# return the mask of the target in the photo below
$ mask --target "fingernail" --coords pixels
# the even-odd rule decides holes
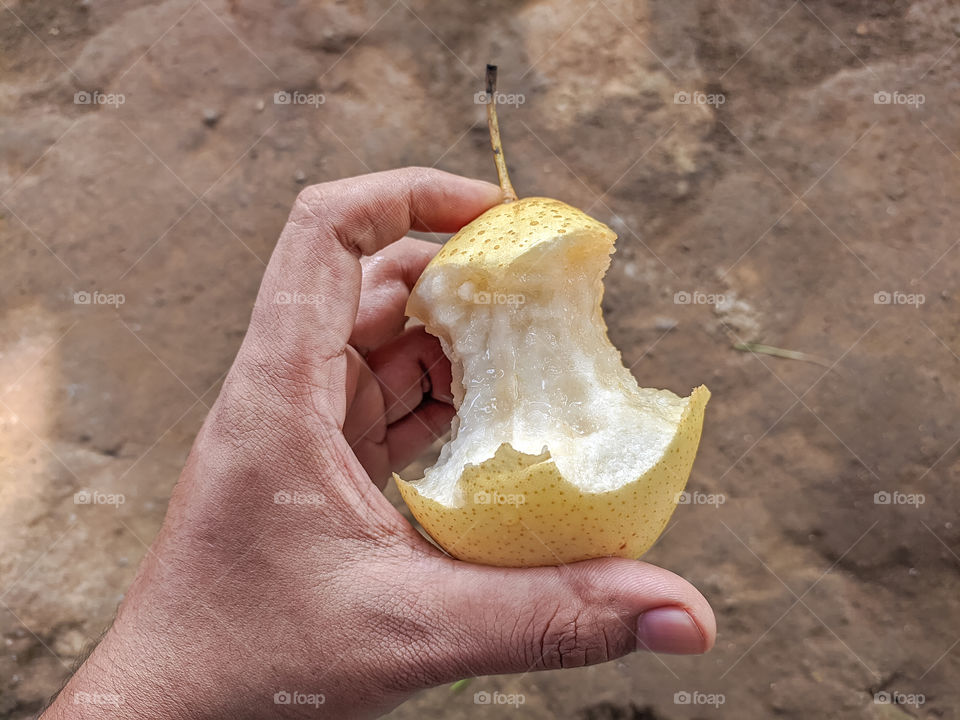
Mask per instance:
[[[704,652],[705,640],[699,628],[687,611],[680,608],[672,607],[664,607],[647,611],[640,615],[637,622],[637,649],[670,654],[698,654]]]

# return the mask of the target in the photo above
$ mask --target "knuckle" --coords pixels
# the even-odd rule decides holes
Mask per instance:
[[[397,170],[396,169],[397,179],[408,186],[414,186],[431,178],[438,172],[434,169],[423,166],[408,166]]]
[[[296,197],[292,214],[294,220],[299,220],[313,218],[322,217],[326,208],[326,197],[327,183],[322,183],[308,186],[299,191]]]
[[[635,637],[631,623],[622,617],[615,603],[601,591],[583,580],[558,574],[563,588],[553,612],[545,612],[542,607],[535,611],[532,619],[518,627],[526,637],[521,646],[533,656],[528,659],[531,666],[540,669],[554,669],[586,666],[605,662],[627,654],[635,647]]]
[[[534,651],[540,656],[539,664],[544,669],[553,669],[577,667],[603,662],[612,658],[609,645],[602,625],[586,611],[582,607],[555,612],[534,639]]]
[[[290,223],[298,227],[309,228],[310,232],[335,241],[356,257],[363,256],[368,244],[368,237],[378,221],[378,213],[371,213],[368,206],[376,199],[364,197],[360,188],[349,181],[334,181],[306,187],[299,192],[290,215]],[[323,246],[314,262],[321,263],[329,247]]]
[[[345,221],[344,212],[348,216],[356,210],[352,206],[352,200],[348,191],[349,187],[337,181],[309,186],[298,192],[289,220],[292,225],[309,229],[314,234],[318,229],[321,235],[325,235],[338,241],[344,248],[359,256],[359,250],[351,239],[349,233],[342,232],[341,226]]]

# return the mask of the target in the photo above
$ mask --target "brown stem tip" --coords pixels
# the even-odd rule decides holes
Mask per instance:
[[[497,74],[497,65],[486,64],[486,100],[488,127],[500,186],[504,196],[504,202],[511,202],[519,198],[511,183],[504,157],[497,115],[495,98]]]

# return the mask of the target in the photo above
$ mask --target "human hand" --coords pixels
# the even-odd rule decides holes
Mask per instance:
[[[121,718],[315,717],[367,717],[386,712],[417,690],[468,676],[579,666],[606,661],[639,649],[681,653],[703,653],[713,644],[714,616],[701,594],[679,576],[643,562],[608,557],[560,567],[509,569],[473,565],[454,560],[423,539],[374,486],[414,457],[450,423],[450,368],[436,341],[419,328],[404,331],[403,309],[408,291],[436,249],[430,243],[402,238],[408,229],[453,232],[501,199],[497,187],[433,170],[406,169],[312,186],[300,193],[266,271],[245,341],[196,442],[172,497],[165,522],[123,602],[114,625],[47,712],[50,718],[99,717],[103,707],[76,699],[109,695],[120,700],[109,714]]]

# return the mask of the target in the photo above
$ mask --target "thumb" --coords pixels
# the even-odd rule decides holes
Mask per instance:
[[[705,598],[691,584],[671,572],[643,562],[617,558],[604,558],[558,567],[511,569],[471,565],[453,561],[444,583],[445,620],[455,632],[461,664],[474,675],[504,673],[583,666],[605,662],[638,650],[677,654],[705,653],[714,643],[716,629],[714,615]]]

